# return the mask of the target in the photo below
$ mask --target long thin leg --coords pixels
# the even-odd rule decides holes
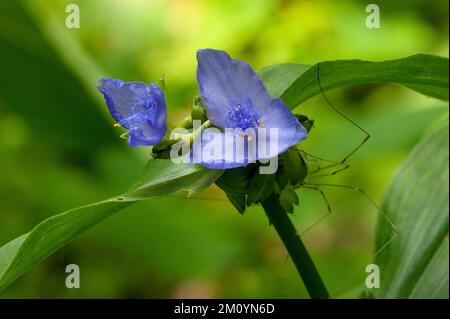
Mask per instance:
[[[337,174],[351,167],[347,164],[343,164],[339,163],[339,165],[344,165],[344,166],[329,173],[317,175],[317,173],[323,170],[337,166],[338,165],[332,165],[324,167],[322,167],[322,169],[309,175],[308,177],[313,178],[317,178],[321,177],[332,176]]]
[[[312,171],[310,176],[315,178],[335,175],[351,167],[347,163],[346,165],[347,160],[359,150],[370,138],[370,134],[364,129],[354,121],[336,108],[331,102],[326,95],[320,81],[320,69],[321,63],[319,63],[317,67],[317,81],[322,95],[328,106],[332,108],[337,114],[346,120],[365,134],[365,138],[349,153],[340,161],[334,161],[321,158],[308,153],[303,150],[299,150],[314,159],[319,169]],[[343,166],[333,171],[325,174],[315,175],[319,172],[337,166]],[[318,160],[323,161],[330,163],[329,165],[322,167],[318,164]]]
[[[319,193],[324,201],[327,207],[327,214],[323,216],[316,221],[312,224],[307,227],[303,230],[301,232],[301,236],[305,235],[306,233],[319,224],[331,215],[332,211],[332,209],[328,200],[324,192],[319,188],[317,187],[303,186],[300,188],[305,189],[307,189],[315,191]]]
[[[340,165],[340,162],[339,162],[332,160],[322,158],[312,154],[303,149],[299,148],[296,149],[300,152],[300,153],[305,155],[305,157],[311,157],[313,159],[330,163],[333,165]]]
[[[320,165],[320,159],[304,151],[297,149],[300,153],[303,158],[306,162],[313,162],[316,166],[316,168],[310,173],[313,173],[321,171],[322,169]]]
[[[300,232],[300,236],[302,236],[319,224],[324,220],[331,215],[332,211],[331,207],[327,198],[325,194],[320,188],[316,187],[303,186],[300,188],[304,189],[307,189],[319,192],[327,207],[327,214],[323,216],[317,220]],[[289,260],[289,256],[287,253],[285,263]]]
[[[306,182],[305,185],[307,186],[311,185],[313,187],[327,186],[334,187],[338,187],[353,190],[363,195],[377,210],[380,215],[388,222],[391,227],[393,232],[392,237],[377,250],[374,255],[370,257],[366,262],[369,263],[377,256],[387,247],[392,243],[399,233],[398,229],[388,216],[380,209],[373,199],[369,196],[360,188],[347,185],[310,183]],[[366,267],[364,265],[354,270],[352,274],[341,284],[333,295],[338,296],[345,286],[361,271]]]
[[[344,158],[338,163],[343,164],[353,155],[369,140],[370,136],[370,134],[364,129],[354,121],[347,116],[336,108],[330,101],[327,96],[326,96],[320,81],[320,69],[321,63],[318,63],[317,68],[317,77],[318,85],[322,94],[323,97],[326,102],[337,114],[346,120],[357,128],[366,135],[365,137],[360,144],[344,157]]]
[[[317,170],[319,171],[330,167],[334,167],[335,166],[340,165],[340,163],[335,161],[322,158],[312,154],[301,148],[297,147],[296,149],[305,160],[306,161],[310,162],[314,162],[318,168]],[[320,162],[325,162],[330,164],[324,167],[320,167]]]
[[[320,177],[331,176],[336,174],[349,168],[350,168],[350,164],[344,164],[335,161],[322,158],[309,153],[302,149],[296,149],[304,156],[302,156],[305,160],[312,161],[316,164],[317,168],[311,171],[308,176],[312,178],[316,178]],[[342,167],[331,172],[324,174],[317,175],[320,171],[326,170],[330,168],[337,167],[335,166],[340,166]],[[331,164],[322,167],[319,165],[320,161],[326,162]],[[312,157],[312,160],[309,160],[308,157]]]
[[[364,266],[359,267],[356,269],[354,271],[337,289],[333,296],[339,296],[339,294],[345,287],[358,273],[364,269],[366,265],[362,265]],[[395,231],[390,239],[381,247],[376,251],[374,255],[373,255],[368,259],[366,260],[366,264],[367,264],[371,263],[374,259],[376,257],[387,247],[389,246],[398,235],[398,231]]]
[[[389,224],[394,232],[398,232],[398,231],[395,225],[370,196],[368,196],[364,190],[358,187],[351,186],[347,185],[334,184],[326,183],[315,183],[305,182],[306,187],[307,186],[319,186],[332,187],[336,187],[343,188],[359,192],[361,194],[372,204],[372,206],[376,208],[378,212]]]
[[[305,156],[302,156],[306,159],[307,157],[311,157],[316,164],[317,168],[313,170],[309,173],[308,177],[313,178],[315,178],[335,175],[338,173],[350,168],[350,164],[344,164],[332,160],[324,159],[309,153],[304,150],[298,150]],[[316,175],[320,172],[337,166],[341,166],[341,167],[331,172],[324,174]],[[331,164],[321,167],[319,163],[321,161],[326,162]]]
[[[377,250],[374,255],[373,255],[366,261],[369,263],[377,256],[387,247],[392,243],[394,239],[398,236],[399,232],[394,223],[390,219],[378,206],[373,199],[366,194],[361,188],[345,185],[332,184],[312,183],[305,183],[306,186],[310,186],[309,185],[318,187],[322,186],[327,187],[336,187],[343,188],[356,191],[363,195],[377,210],[380,215],[386,220],[391,227],[393,233],[392,237]],[[361,270],[365,268],[365,264],[361,267],[358,267],[338,288],[334,295],[338,295],[341,291]]]

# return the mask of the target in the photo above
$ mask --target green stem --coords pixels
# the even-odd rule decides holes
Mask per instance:
[[[192,119],[189,115],[189,117],[187,117],[181,121],[181,122],[176,125],[177,128],[187,128],[185,129],[192,127]]]
[[[196,139],[201,132],[203,130],[212,126],[213,125],[211,121],[208,120],[202,124],[197,130],[191,133],[191,143]]]
[[[271,223],[274,227],[289,253],[296,267],[299,274],[303,280],[304,284],[312,299],[329,299],[329,294],[311,258],[286,212],[282,207],[278,197],[274,192],[271,196],[262,203],[264,209]]]

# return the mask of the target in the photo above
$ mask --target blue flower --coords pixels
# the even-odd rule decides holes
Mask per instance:
[[[162,139],[166,132],[167,128],[166,124],[167,108],[164,93],[155,83],[148,84],[143,82],[126,82],[116,79],[102,79],[97,83],[97,88],[103,95],[112,116],[120,125],[128,130],[129,135],[128,144],[133,147],[155,145]]]
[[[197,51],[198,66],[197,71],[197,79],[200,93],[209,120],[218,127],[254,131],[256,139],[244,134],[235,134],[233,139],[225,139],[225,133],[216,131],[208,134],[210,141],[222,141],[222,152],[212,152],[207,154],[206,159],[203,152],[201,162],[204,166],[214,169],[223,169],[242,166],[254,161],[272,158],[285,151],[290,147],[307,138],[308,133],[284,103],[278,98],[272,99],[262,82],[252,69],[247,63],[233,59],[224,51],[207,49]],[[226,150],[235,149],[238,142],[245,143],[245,158],[239,161],[235,156],[232,160],[228,157]],[[258,139],[262,139],[258,132],[265,128],[267,135],[262,142],[266,144],[264,152],[251,152],[252,147],[260,147]],[[208,147],[208,139],[202,139],[202,148]],[[271,129],[277,130],[277,136],[273,137],[270,133]]]

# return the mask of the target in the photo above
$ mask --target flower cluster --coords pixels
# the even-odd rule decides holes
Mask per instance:
[[[202,138],[202,132],[196,138],[200,139],[202,148],[211,149],[211,144],[220,141],[220,152],[212,152],[208,157],[203,155],[199,162],[206,167],[213,169],[224,169],[248,165],[250,163],[275,157],[306,138],[308,133],[280,98],[272,99],[261,80],[247,63],[233,59],[224,51],[205,49],[197,51],[197,80],[202,103],[209,121],[215,128],[208,132],[208,138]],[[158,144],[165,135],[167,128],[166,124],[167,108],[164,93],[155,83],[131,82],[127,83],[116,79],[101,79],[98,85],[99,91],[103,94],[112,116],[119,125],[127,129],[129,134],[129,145],[134,146],[146,146]],[[245,160],[238,160],[227,152],[240,144],[245,146]],[[233,130],[233,138],[226,138],[226,130]],[[264,152],[250,151],[260,148],[264,143]],[[275,136],[265,134],[267,130],[276,132]]]
[[[158,143],[166,133],[167,128],[166,124],[167,108],[164,93],[155,83],[148,84],[141,82],[126,82],[116,79],[101,79],[98,83],[97,88],[103,95],[112,116],[117,122],[121,126],[125,128],[129,131],[129,145],[133,147],[154,145]]]

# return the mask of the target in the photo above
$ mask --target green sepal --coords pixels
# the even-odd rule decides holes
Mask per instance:
[[[308,118],[307,116],[299,114],[295,114],[295,115],[304,128],[308,131],[306,132],[310,132],[310,131],[314,126],[314,120]]]
[[[241,193],[247,194],[248,181],[256,167],[252,164],[245,167],[240,167],[231,169],[227,169],[216,182],[217,186],[226,192]]]
[[[291,184],[294,185],[301,184],[307,175],[308,171],[308,168],[306,163],[298,150],[294,147],[289,149],[289,150],[280,155],[281,166],[285,173],[288,177]]]
[[[192,120],[200,120],[202,124],[203,123],[207,121],[207,118],[205,109],[200,96],[196,96],[194,99],[191,111],[191,116]]]
[[[249,182],[248,194],[247,199],[247,207],[253,204],[257,204],[263,201],[268,198],[273,191],[275,186],[276,179],[274,174],[260,174],[258,170],[251,178]]]
[[[223,190],[226,194],[230,201],[234,206],[240,213],[244,213],[246,206],[246,200],[250,177],[252,176],[254,172],[257,168],[256,164],[247,165],[249,166],[225,170],[225,171],[220,178],[216,180],[216,185]]]
[[[294,206],[298,205],[299,203],[299,199],[297,193],[290,187],[286,187],[285,189],[281,191],[280,196],[280,200],[281,204],[283,207],[287,212],[292,214],[294,211]]]
[[[170,133],[171,129],[169,127],[166,131],[165,135],[163,137],[157,144],[152,147],[152,154],[151,154],[153,158],[165,159],[169,159],[170,157],[170,151],[171,147],[176,141],[170,139]]]
[[[289,184],[289,177],[286,171],[287,169],[287,167],[285,167],[284,162],[282,159],[283,155],[280,155],[278,165],[278,169],[275,175],[276,177],[276,182],[280,191],[287,187]]]
[[[156,85],[160,88],[165,92],[166,89],[165,84],[165,78],[163,74],[156,82]]]
[[[234,193],[230,192],[226,192],[225,194],[234,207],[237,209],[240,214],[244,214],[246,207],[246,194]]]

